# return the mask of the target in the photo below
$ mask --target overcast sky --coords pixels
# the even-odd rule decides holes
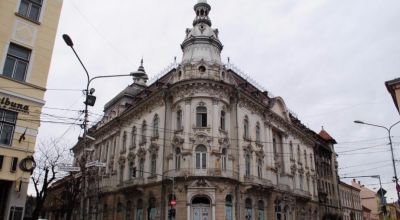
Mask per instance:
[[[389,126],[400,119],[392,100],[384,85],[385,81],[399,77],[400,69],[400,2],[396,0],[375,1],[371,0],[330,1],[324,0],[247,0],[209,1],[212,8],[210,15],[214,28],[219,28],[221,41],[224,45],[222,56],[225,62],[228,56],[233,63],[276,96],[281,96],[289,109],[296,113],[301,121],[318,133],[322,126],[337,140],[336,151],[339,155],[339,173],[343,176],[372,175],[380,174],[385,187],[389,192],[388,199],[394,198],[394,184],[390,183],[393,175],[386,130],[352,123],[357,120]],[[61,34],[68,33],[75,43],[75,47],[91,75],[127,74],[136,70],[143,56],[145,69],[151,78],[173,62],[175,55],[180,62],[182,52],[180,47],[185,35],[185,29],[192,26],[194,15],[193,6],[196,1],[180,0],[159,1],[117,0],[112,1],[100,0],[92,1],[64,0],[49,76],[45,113],[72,118],[78,117],[78,111],[58,111],[50,108],[63,108],[77,110],[84,109],[82,90],[86,83],[85,74],[71,50],[63,43]],[[100,79],[92,84],[96,91],[97,105],[89,110],[100,118],[105,103],[133,81],[131,77],[120,79]],[[39,132],[39,140],[60,137],[72,147],[82,130],[77,126],[42,123]],[[400,157],[400,126],[393,128],[395,159]],[[362,182],[373,188],[377,186],[377,179],[363,178]],[[41,118],[50,120],[49,116]]]

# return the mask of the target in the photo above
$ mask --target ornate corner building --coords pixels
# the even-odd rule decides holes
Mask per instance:
[[[186,36],[181,46],[183,52],[182,61],[174,66],[154,83],[147,85],[148,78],[142,63],[137,71],[133,73],[134,82],[106,104],[104,118],[88,131],[93,140],[87,140],[90,150],[84,150],[82,139],[73,148],[77,163],[81,163],[84,152],[89,160],[104,163],[105,167],[88,167],[88,184],[81,210],[75,209],[74,217],[82,216],[86,219],[175,219],[179,220],[252,219],[302,220],[315,219],[340,219],[340,206],[338,189],[336,155],[333,147],[336,142],[324,129],[318,134],[304,126],[287,108],[282,98],[271,96],[267,91],[263,91],[240,75],[230,63],[223,64],[220,57],[223,46],[218,37],[219,29],[213,29],[209,14],[212,7],[204,0],[199,0],[194,7],[195,15],[192,28],[186,29]],[[171,207],[170,198],[176,198],[176,205]],[[50,219],[58,213],[49,213]],[[170,212],[174,207],[175,213]]]
[[[62,4],[62,0],[0,0],[0,7],[0,134],[0,219],[9,219],[18,220],[23,218],[26,197],[29,180],[34,164],[32,157],[40,124],[40,114],[45,103],[44,99],[50,63]]]

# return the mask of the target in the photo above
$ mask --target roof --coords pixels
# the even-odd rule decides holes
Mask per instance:
[[[326,141],[330,142],[334,144],[337,144],[336,140],[332,137],[331,137],[329,133],[322,128],[322,129],[319,134],[319,136],[323,138]]]
[[[388,81],[385,82],[385,85],[387,89],[391,95],[394,103],[398,111],[400,112],[399,103],[397,101],[395,90],[400,89],[400,78],[398,78]]]
[[[354,186],[348,184],[344,182],[341,181],[339,182],[340,186],[352,189],[353,190],[359,191],[360,193],[361,189]]]
[[[370,213],[371,211],[372,210],[364,206],[362,206],[363,211],[366,212]]]

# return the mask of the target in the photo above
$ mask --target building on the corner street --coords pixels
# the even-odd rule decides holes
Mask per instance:
[[[133,74],[133,82],[105,105],[103,118],[89,130],[90,139],[84,141],[81,137],[73,148],[76,164],[81,166],[87,162],[100,161],[105,167],[89,167],[83,175],[90,187],[83,189],[86,195],[76,210],[83,219],[146,219],[207,220],[224,219],[228,220],[273,219],[302,220],[339,219],[341,215],[337,179],[337,164],[334,149],[335,140],[323,129],[319,134],[309,129],[289,111],[281,97],[276,97],[253,83],[230,63],[222,63],[221,58],[222,44],[219,39],[219,30],[213,28],[209,15],[211,7],[206,0],[200,0],[194,5],[195,15],[192,28],[187,29],[181,46],[183,53],[181,63],[175,63],[156,81],[149,84],[143,62]],[[176,198],[176,206],[171,205],[171,198]]]
[[[32,166],[32,156],[40,123],[40,116],[44,101],[44,95],[56,32],[62,4],[62,0],[0,0],[0,128],[0,219],[9,219],[18,220],[23,218],[27,189]]]
[[[339,190],[341,203],[343,220],[363,220],[363,211],[361,201],[360,193],[360,189],[352,186],[343,182],[339,182]]]

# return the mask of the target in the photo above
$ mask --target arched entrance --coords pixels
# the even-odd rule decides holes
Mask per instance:
[[[210,220],[212,219],[211,212],[211,203],[209,198],[205,196],[197,196],[193,198],[191,204],[191,211],[192,215],[191,216],[191,220]]]

